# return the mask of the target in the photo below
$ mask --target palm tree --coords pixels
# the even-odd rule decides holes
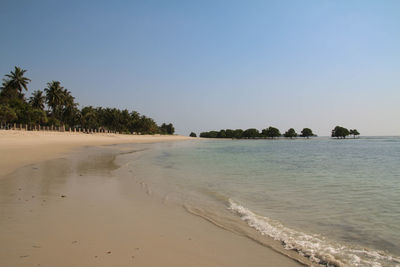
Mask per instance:
[[[74,125],[78,118],[77,117],[79,112],[78,108],[78,104],[75,102],[75,98],[72,96],[71,92],[66,89],[63,90],[62,103],[62,107],[61,105],[62,111],[62,122],[65,124],[72,126]]]
[[[33,92],[31,97],[30,98],[29,102],[33,108],[38,108],[36,109],[44,110],[44,107],[46,98],[43,94],[43,91],[39,90],[37,90]]]
[[[4,88],[16,90],[18,92],[22,95],[22,93],[23,89],[28,90],[27,86],[30,81],[32,81],[28,78],[23,76],[27,70],[22,69],[16,66],[15,67],[14,71],[11,71],[10,74],[6,74],[7,79],[3,79],[4,83],[3,84]]]
[[[47,87],[44,90],[46,94],[46,101],[52,112],[52,116],[55,117],[59,118],[60,114],[61,108],[63,104],[65,92],[64,93],[64,88],[61,86],[59,81],[54,81],[47,83]]]

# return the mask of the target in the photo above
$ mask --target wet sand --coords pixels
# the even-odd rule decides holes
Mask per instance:
[[[0,130],[0,177],[9,173],[19,167],[29,164],[45,160],[54,158],[79,147],[86,146],[92,146],[128,143],[148,143],[170,141],[179,141],[191,139],[190,137],[175,135],[171,136],[165,135],[136,135],[108,134],[100,133],[92,134],[61,132],[31,131],[6,130]]]
[[[28,165],[0,178],[0,266],[176,266],[300,266],[295,261],[247,238],[222,229],[199,217],[187,213],[183,207],[175,205],[152,195],[144,183],[139,183],[134,178],[134,173],[130,174],[132,179],[119,173],[119,166],[115,163],[116,151],[121,147],[108,146],[81,149],[76,153],[71,153],[61,158]],[[129,148],[129,153],[136,153]]]

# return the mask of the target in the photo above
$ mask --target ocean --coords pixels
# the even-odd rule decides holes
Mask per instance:
[[[259,242],[263,238],[271,239],[285,250],[292,250],[316,263],[327,266],[400,266],[400,137],[368,137],[340,140],[320,137],[311,139],[247,140],[201,140],[156,144],[149,146],[139,153],[123,154],[124,167],[133,171],[135,179],[143,185],[150,194],[158,195],[166,201],[174,202],[182,205],[187,211],[203,217],[219,226],[240,234],[245,234]]]

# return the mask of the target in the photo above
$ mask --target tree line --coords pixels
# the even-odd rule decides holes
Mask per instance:
[[[310,128],[304,128],[299,135],[293,128],[288,129],[285,133],[281,134],[280,129],[273,127],[269,127],[261,130],[261,133],[258,129],[250,128],[246,130],[238,129],[234,130],[230,129],[223,129],[219,131],[214,131],[204,132],[200,133],[200,137],[207,138],[220,138],[241,139],[253,139],[268,138],[272,139],[277,138],[282,136],[288,138],[302,137],[307,138],[315,136]],[[192,132],[189,136],[196,137],[196,134]]]
[[[350,129],[350,130],[346,128],[340,126],[336,126],[332,131],[331,133],[331,137],[341,139],[345,139],[347,136],[352,135],[354,139],[355,138],[360,135],[360,134],[357,129]]]
[[[272,139],[280,137],[291,138],[302,137],[307,138],[311,137],[316,136],[310,128],[303,128],[300,134],[301,135],[297,134],[294,128],[291,128],[282,134],[281,135],[280,130],[274,127],[268,127],[260,132],[258,129],[252,128],[246,130],[238,129],[234,130],[230,129],[223,129],[219,131],[214,131],[204,132],[200,133],[200,137],[207,138],[218,138],[241,139],[256,139],[267,138]],[[357,129],[348,129],[340,126],[336,126],[331,133],[331,137],[340,139],[344,139],[348,136],[351,135],[355,138],[360,135]],[[191,131],[190,136],[193,137],[197,137],[196,133],[192,132]]]
[[[172,123],[167,124],[163,123],[160,127],[153,119],[134,111],[122,110],[115,108],[109,108],[86,106],[79,110],[79,105],[69,90],[63,87],[59,81],[54,81],[48,82],[44,90],[35,90],[27,100],[24,93],[28,89],[28,85],[31,80],[25,76],[26,70],[16,67],[12,71],[5,75],[0,90],[0,123],[20,123],[32,126],[36,125],[53,126],[64,126],[68,128],[102,129],[124,133],[158,134],[173,134],[175,130]]]

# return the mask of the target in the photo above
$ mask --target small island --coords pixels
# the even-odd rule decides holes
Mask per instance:
[[[207,138],[217,138],[240,139],[275,139],[283,136],[283,137],[291,139],[298,137],[310,138],[311,137],[316,136],[309,127],[302,130],[300,135],[297,134],[293,127],[291,128],[282,135],[279,129],[271,126],[261,130],[261,132],[255,128],[250,128],[246,130],[238,129],[234,130],[230,129],[215,131],[204,132],[200,133],[200,137]]]
[[[302,128],[300,135],[296,132],[294,128],[289,128],[283,135],[278,128],[272,127],[271,126],[267,128],[260,131],[254,128],[250,128],[246,130],[238,129],[234,130],[230,129],[223,129],[219,131],[214,131],[204,132],[200,133],[200,137],[205,138],[213,138],[236,139],[271,139],[271,140],[283,137],[288,139],[292,139],[298,137],[302,137],[307,139],[318,136],[309,128]],[[351,134],[355,140],[360,134],[357,129],[348,129],[340,126],[336,126],[331,133],[331,138],[344,139]],[[191,132],[190,137],[197,137],[196,133]]]
[[[349,129],[340,126],[336,126],[332,131],[331,133],[331,137],[334,138],[341,139],[345,139],[347,136],[352,135],[354,139],[360,135],[360,134],[357,129],[353,129],[347,130]]]

